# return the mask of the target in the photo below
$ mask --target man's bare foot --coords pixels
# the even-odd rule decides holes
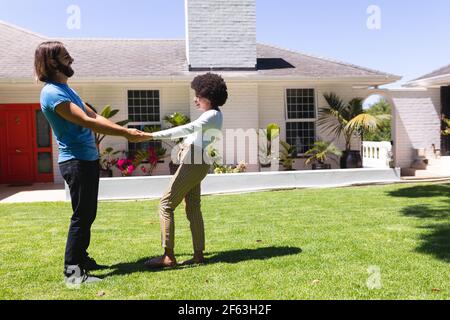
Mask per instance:
[[[153,258],[145,262],[145,266],[148,268],[153,269],[158,269],[175,267],[177,264],[176,260],[174,257],[170,257],[166,255],[161,256]]]

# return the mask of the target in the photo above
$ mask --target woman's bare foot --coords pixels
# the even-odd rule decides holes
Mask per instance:
[[[151,269],[158,269],[175,267],[177,264],[175,257],[171,257],[165,254],[165,255],[158,257],[152,258],[145,262],[145,266]]]

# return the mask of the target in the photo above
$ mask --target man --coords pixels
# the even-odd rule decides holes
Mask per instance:
[[[68,86],[68,79],[74,75],[74,71],[71,66],[74,60],[61,42],[53,41],[40,44],[35,53],[35,71],[38,79],[45,83],[41,93],[41,109],[52,127],[59,149],[59,157],[58,161],[61,173],[63,177],[69,186],[73,211],[66,245],[64,274],[66,283],[77,284],[101,281],[99,279],[88,275],[88,271],[103,268],[86,252],[89,246],[91,234],[91,227],[96,217],[98,196],[99,176],[99,156],[95,141],[94,132],[109,135],[126,137],[130,142],[140,142],[145,140],[146,136],[143,132],[135,129],[127,129],[116,124],[97,114],[85,104],[75,91]]]

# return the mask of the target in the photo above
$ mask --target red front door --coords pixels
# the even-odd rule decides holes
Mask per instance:
[[[48,182],[52,181],[51,159],[51,144],[50,131],[48,128],[48,124],[44,122],[38,105],[0,105],[0,183],[10,183],[14,184],[40,182]]]

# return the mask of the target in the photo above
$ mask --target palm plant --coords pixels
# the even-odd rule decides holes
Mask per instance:
[[[259,147],[259,159],[262,166],[265,167],[270,166],[272,160],[278,160],[278,158],[274,159],[272,159],[272,141],[278,137],[280,132],[280,128],[276,123],[269,124],[266,128],[266,134],[264,138],[265,138],[263,142]]]
[[[106,105],[100,114],[101,116],[107,119],[110,119],[116,115],[119,111],[118,109],[113,109],[110,105]],[[100,146],[101,142],[105,139],[106,135],[97,133],[96,132],[95,137],[96,145],[98,150],[100,150]],[[120,126],[124,126],[131,122],[127,119],[128,120],[124,120],[116,122],[116,124]],[[86,105],[90,107],[94,112],[98,113],[95,107],[94,107],[90,104],[86,102]]]
[[[305,161],[305,165],[308,165],[313,162],[317,162],[321,165],[324,165],[330,155],[342,156],[342,151],[337,148],[332,142],[320,141],[316,141],[313,148],[312,148],[305,153],[306,156],[309,156],[307,160]]]
[[[281,148],[280,153],[280,162],[286,170],[292,170],[293,166],[294,158],[296,154],[296,147],[291,145],[284,141],[280,141]]]
[[[360,150],[356,151],[351,150],[351,141],[354,136],[359,136],[363,140],[364,136],[364,132],[373,132],[381,128],[383,120],[390,119],[390,115],[372,115],[365,112],[363,108],[363,99],[359,98],[355,98],[346,103],[334,93],[327,93],[323,95],[328,104],[328,106],[319,109],[319,116],[318,125],[323,127],[328,133],[333,135],[337,138],[344,137],[345,141],[345,148],[344,157],[353,152],[360,153]],[[359,153],[358,157],[361,157]]]
[[[118,160],[115,156],[120,153],[120,151],[116,151],[111,147],[107,147],[100,155],[100,163],[101,175],[105,177],[112,177],[112,168],[116,165]]]
[[[380,128],[381,122],[384,120],[390,119],[391,116],[386,114],[378,115],[370,115],[363,110],[363,99],[359,98],[353,98],[350,102],[346,103],[334,93],[327,93],[323,95],[329,106],[320,109],[319,116],[318,125],[322,126],[331,133],[338,137],[344,136],[346,144],[346,150],[351,150],[351,140],[354,135],[359,135],[362,139],[364,131],[372,132]]]
[[[450,135],[450,119],[449,119],[445,117],[444,116],[443,121],[446,124],[447,128],[442,131],[442,135],[446,136]]]
[[[191,122],[190,118],[187,116],[181,113],[176,112],[172,114],[164,117],[163,119],[169,126],[169,128],[174,128],[176,127],[185,125]],[[171,143],[164,141],[162,142],[165,144],[170,148],[172,149],[183,142],[183,138],[179,138],[181,139],[176,139]],[[175,164],[172,159],[169,165],[170,174],[174,175],[180,165]]]
[[[189,117],[183,114],[176,112],[172,114],[171,115],[165,116],[163,120],[168,124],[170,128],[172,128],[184,125],[190,123],[191,121]],[[176,143],[177,144],[181,143],[183,139],[181,138],[176,140],[175,139]]]
[[[159,161],[167,157],[166,152],[167,150],[161,147],[149,147],[151,148],[138,150],[135,155],[133,162],[133,164],[136,168],[142,165],[141,168],[142,172],[146,175],[152,175],[153,170],[155,169]]]

